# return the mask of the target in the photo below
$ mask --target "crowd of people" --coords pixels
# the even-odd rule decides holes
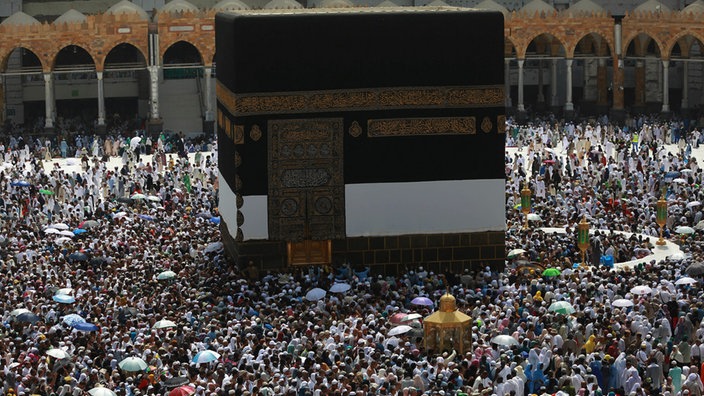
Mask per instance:
[[[474,268],[460,274],[431,272],[420,263],[411,263],[403,273],[385,277],[354,270],[354,263],[335,263],[335,269],[308,268],[279,273],[261,273],[254,267],[231,262],[224,253],[218,225],[217,143],[212,142],[191,146],[180,137],[159,136],[72,139],[63,160],[59,140],[54,151],[40,152],[47,142],[3,142],[0,177],[0,302],[2,309],[0,377],[3,395],[83,395],[109,391],[122,395],[433,395],[701,395],[704,348],[704,313],[700,283],[703,240],[699,227],[702,216],[702,173],[695,158],[700,152],[696,128],[644,118],[617,125],[605,119],[576,124],[536,120],[524,125],[508,123],[506,163],[507,251],[520,248],[526,252],[507,260],[506,269]],[[425,349],[421,332],[389,335],[403,313],[429,314],[434,308],[412,304],[414,297],[425,296],[436,302],[448,289],[457,299],[459,309],[472,316],[472,346],[466,351],[449,350],[430,355]],[[655,262],[644,260],[639,266],[610,268],[599,263],[602,256],[611,256],[618,262],[640,259],[656,248],[644,237],[658,234],[654,202],[665,195],[670,215],[664,236],[680,245],[685,257]],[[591,237],[587,268],[580,266],[574,228],[583,217],[600,230]],[[542,219],[524,230],[519,196],[525,182],[533,193],[532,211]],[[570,305],[575,312],[559,312],[550,308],[558,300]],[[560,268],[556,276],[542,276],[538,268]],[[329,291],[337,281],[349,284],[349,291]],[[520,262],[529,262],[536,271],[519,272]],[[679,226],[693,227],[694,234],[676,234]],[[314,298],[308,293],[316,287],[329,292]],[[495,342],[498,335],[508,335],[513,342]],[[562,228],[564,233],[545,232],[541,227]],[[632,231],[633,238],[609,231]]]

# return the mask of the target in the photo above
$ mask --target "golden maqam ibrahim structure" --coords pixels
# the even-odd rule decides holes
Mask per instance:
[[[440,298],[438,310],[427,317],[423,320],[424,336],[424,346],[427,352],[431,354],[454,350],[461,354],[471,350],[472,344],[471,328],[472,326],[472,318],[457,309],[455,297],[448,292]]]
[[[505,100],[510,113],[524,115],[536,111],[550,110],[560,115],[587,114],[613,114],[670,111],[695,114],[704,102],[704,1],[680,2],[677,10],[658,0],[634,1],[633,7],[614,15],[593,0],[560,0],[558,9],[542,0],[511,1],[515,9],[510,10],[493,0],[433,0],[304,0],[305,4],[292,0],[95,0],[89,1],[7,0],[0,3],[0,71],[2,87],[0,91],[0,121],[8,120],[32,133],[67,126],[70,120],[90,120],[89,126],[99,131],[127,122],[137,122],[154,130],[162,128],[195,132],[212,130],[215,100],[215,71],[214,14],[227,10],[410,6],[471,6],[502,11],[505,16]]]

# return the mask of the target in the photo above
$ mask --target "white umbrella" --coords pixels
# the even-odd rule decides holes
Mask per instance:
[[[71,358],[71,355],[67,352],[61,349],[57,348],[53,348],[46,351],[46,354],[57,359],[64,359]]]
[[[111,216],[116,219],[122,218],[123,217],[127,215],[127,213],[123,211],[116,213]]]
[[[98,386],[96,387],[91,389],[87,392],[92,396],[117,396],[115,392],[114,392],[108,388],[102,386]]]
[[[520,248],[509,251],[507,258],[513,258],[527,252],[523,249]]]
[[[630,307],[634,306],[634,304],[631,300],[625,299],[615,299],[611,304],[612,306],[617,307]]]
[[[638,295],[643,295],[650,294],[652,293],[652,289],[648,286],[644,285],[639,285],[641,286],[636,286],[631,289],[631,293]]]
[[[50,228],[54,228],[58,230],[68,230],[69,228],[69,226],[67,224],[63,223],[58,223],[51,225]]]
[[[45,229],[42,231],[46,234],[59,234],[60,232],[59,230],[55,228],[50,227]]]
[[[305,298],[309,301],[317,301],[325,297],[326,295],[326,291],[320,288],[314,288],[307,292]]]
[[[56,291],[55,294],[62,294],[69,295],[75,290],[72,288],[61,288]]]
[[[60,235],[71,238],[75,236],[76,235],[72,232],[67,230],[62,230],[64,231],[60,231],[59,234]]]
[[[330,287],[329,291],[333,293],[344,293],[351,289],[351,285],[350,285],[346,283],[336,283]]]
[[[204,250],[205,254],[206,253],[216,252],[222,250],[224,247],[223,243],[218,241],[219,242],[215,242],[208,244]]]
[[[119,362],[118,367],[124,371],[131,372],[137,372],[145,370],[148,366],[146,362],[142,359],[137,357],[129,357]]]
[[[682,173],[691,173],[694,171],[691,169],[686,168],[679,171]]]
[[[401,325],[393,328],[386,334],[389,336],[394,336],[404,334],[412,330],[412,327],[407,325]]]
[[[695,231],[692,227],[684,226],[680,226],[675,229],[675,233],[687,235],[695,233]]]
[[[694,228],[698,230],[704,230],[704,220],[702,220],[697,223]]]
[[[537,214],[533,213],[529,213],[527,216],[527,219],[530,221],[540,221],[543,219]]]
[[[55,243],[60,244],[70,241],[71,241],[71,238],[64,236],[60,237],[55,240]]]
[[[673,183],[684,184],[687,182],[685,179],[681,178],[676,178],[672,180]]]
[[[511,346],[515,346],[519,345],[519,342],[513,337],[509,335],[497,335],[491,339],[490,343],[498,345],[506,346],[510,347]]]
[[[696,207],[701,205],[701,202],[699,201],[691,201],[693,202],[689,202],[686,206],[688,208]]]
[[[697,280],[694,279],[686,276],[679,279],[675,282],[675,285],[691,285],[697,283]]]
[[[133,137],[130,141],[130,148],[133,150],[138,146],[141,141],[141,137]]]
[[[402,318],[401,322],[406,322],[422,318],[422,315],[421,315],[417,313],[411,313]]]
[[[146,198],[147,200],[155,202],[161,201],[161,198],[157,196],[152,195],[148,195]]]
[[[680,261],[685,259],[686,258],[684,253],[680,251],[678,252],[676,252],[671,255],[667,256],[668,259],[674,261]]]
[[[130,198],[134,200],[141,199],[146,199],[147,196],[143,194],[139,193],[134,193]]]
[[[19,316],[20,314],[29,312],[31,311],[25,308],[19,308],[10,312],[10,315],[13,316]]]
[[[159,329],[177,327],[176,323],[172,321],[164,319],[161,320],[156,322],[152,327],[152,328],[157,329]]]

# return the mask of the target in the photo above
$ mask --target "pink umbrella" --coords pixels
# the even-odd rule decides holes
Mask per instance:
[[[403,321],[407,315],[406,313],[397,313],[390,316],[389,320],[391,323],[395,323],[397,324],[403,322]]]
[[[171,396],[189,396],[195,394],[195,388],[191,386],[187,385],[185,385],[174,389],[170,391],[168,395]]]

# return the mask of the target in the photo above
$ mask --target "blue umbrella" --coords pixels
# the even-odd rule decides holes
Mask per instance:
[[[31,312],[26,312],[19,315],[17,315],[15,319],[19,322],[32,323],[32,324],[42,320],[41,319],[38,315],[37,315]]]
[[[86,322],[81,322],[83,323],[78,323],[72,326],[75,329],[80,331],[89,332],[97,331],[100,328],[94,324]]]
[[[666,173],[665,173],[664,177],[666,181],[667,181],[671,180],[680,176],[680,172],[676,171],[671,171]]]
[[[69,304],[75,302],[75,298],[73,296],[62,294],[57,294],[52,297],[53,300],[59,303]]]
[[[209,219],[212,223],[216,224],[220,224],[221,220],[222,219],[218,216],[216,217],[212,217]]]
[[[154,221],[156,219],[153,217],[148,215],[140,214],[138,217],[142,219],[150,221]]]
[[[208,363],[219,359],[220,355],[218,353],[211,350],[206,350],[199,352],[193,357],[192,362],[193,363]]]
[[[73,231],[74,235],[78,235],[86,232],[88,231],[84,229],[79,229],[81,228],[77,229],[76,229]]]
[[[65,316],[64,316],[62,320],[63,322],[64,323],[72,327],[80,323],[85,323],[86,321],[84,318],[77,314],[70,314]]]
[[[88,255],[84,254],[86,253],[78,252],[74,252],[68,256],[68,259],[72,261],[84,261],[88,260]]]
[[[416,305],[433,306],[434,304],[432,300],[426,297],[415,297],[411,302],[411,303]]]
[[[12,181],[11,186],[16,187],[26,187],[30,186],[30,183],[26,181],[16,181],[18,182],[13,182]]]

